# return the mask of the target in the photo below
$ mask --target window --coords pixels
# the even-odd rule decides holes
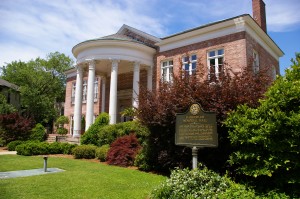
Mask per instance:
[[[257,52],[255,51],[253,51],[253,70],[255,74],[259,72],[259,56]]]
[[[72,84],[72,88],[71,99],[71,103],[74,104],[75,102],[75,94],[76,86],[76,82],[73,82]]]
[[[82,103],[86,103],[87,97],[87,80],[84,80],[83,82],[82,99]],[[99,95],[98,78],[95,78],[94,87],[94,102],[97,102]],[[76,86],[76,82],[73,82],[72,85],[72,89],[71,100],[72,104],[75,104],[75,94]]]
[[[197,57],[197,55],[193,55],[189,56],[186,56],[182,58],[182,63],[183,69],[185,73],[183,74],[187,75],[191,75],[196,73]]]
[[[96,77],[94,84],[94,102],[97,102],[98,98],[98,78]]]
[[[69,133],[72,135],[73,135],[74,121],[74,117],[72,114],[70,117],[70,129]]]
[[[271,77],[274,81],[276,78],[277,74],[275,66],[272,66],[271,69]]]
[[[85,103],[87,99],[87,80],[84,80],[83,83],[83,92],[82,101]]]
[[[208,71],[209,69],[208,78],[209,80],[214,81],[219,80],[219,79],[223,72],[224,68],[224,49],[219,49],[217,50],[209,51],[208,54]]]
[[[173,61],[171,60],[167,61],[162,62],[161,70],[162,74],[162,80],[166,82],[172,82],[173,78]]]

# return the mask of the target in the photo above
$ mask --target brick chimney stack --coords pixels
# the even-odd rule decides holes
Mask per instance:
[[[253,17],[254,19],[265,32],[267,32],[266,24],[266,20],[265,3],[262,1],[264,0],[252,0]]]

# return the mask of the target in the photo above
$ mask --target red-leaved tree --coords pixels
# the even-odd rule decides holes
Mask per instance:
[[[33,128],[35,123],[34,122],[31,118],[26,118],[22,117],[19,113],[15,112],[16,113],[4,114],[0,115],[0,138],[2,138],[6,144],[12,141],[17,140],[25,140],[29,139],[31,133],[31,129]]]
[[[225,163],[230,152],[230,145],[227,138],[228,134],[227,130],[222,125],[227,113],[236,108],[238,104],[247,104],[251,107],[257,107],[259,98],[262,98],[267,88],[272,82],[270,73],[268,68],[262,68],[257,74],[253,74],[252,67],[244,67],[241,72],[235,73],[226,64],[224,69],[217,79],[208,78],[203,66],[200,65],[194,75],[187,75],[183,73],[174,77],[171,83],[161,81],[156,91],[149,91],[145,88],[142,88],[139,97],[139,108],[137,112],[139,120],[149,128],[151,132],[148,143],[142,152],[149,167],[149,168],[161,171],[166,172],[175,167],[186,167],[191,165],[191,150],[186,147],[175,146],[175,129],[176,113],[181,113],[186,111],[190,104],[197,102],[201,104],[203,111],[212,111],[217,113],[217,124],[219,139],[219,148],[213,148],[203,149],[199,151],[199,159],[212,168],[220,170],[224,169]]]
[[[129,134],[131,135],[126,135],[118,138],[112,143],[107,155],[107,163],[111,165],[125,166],[132,166],[134,163],[135,158],[141,147],[135,134]]]

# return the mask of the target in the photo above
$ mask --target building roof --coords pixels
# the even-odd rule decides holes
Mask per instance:
[[[0,79],[0,86],[4,86],[10,88],[11,88],[17,91],[19,90],[19,87],[18,86],[3,79]]]

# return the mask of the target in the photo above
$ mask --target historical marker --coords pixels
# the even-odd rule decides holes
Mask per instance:
[[[218,145],[217,123],[216,122],[216,113],[210,112],[204,112],[199,104],[195,103],[190,106],[189,110],[185,113],[178,113],[176,116],[176,125],[175,144],[185,146],[192,147],[193,151],[193,168],[197,168],[197,148],[206,147],[217,147]]]

